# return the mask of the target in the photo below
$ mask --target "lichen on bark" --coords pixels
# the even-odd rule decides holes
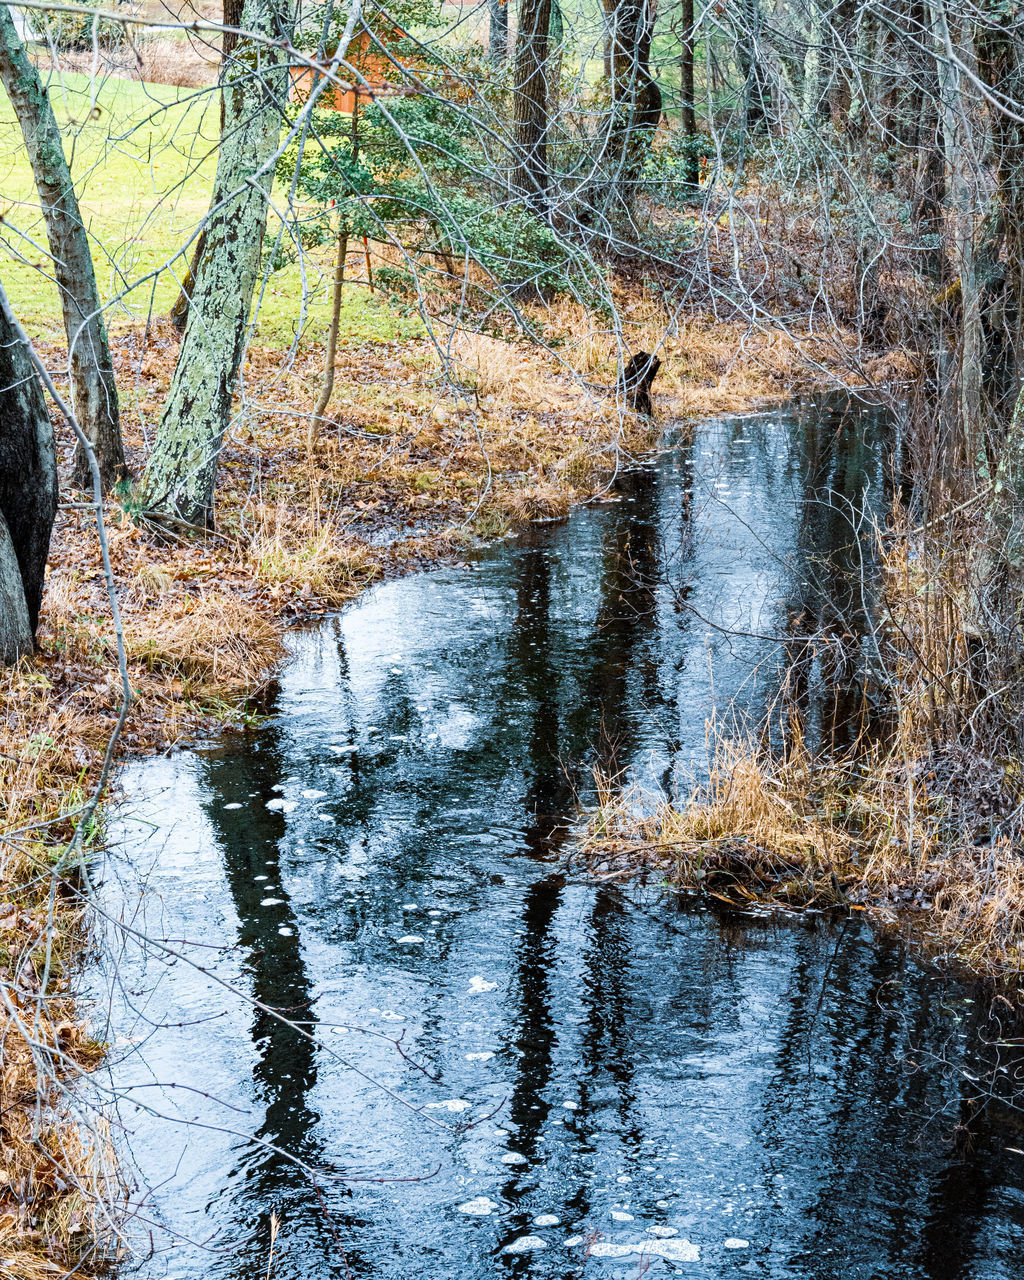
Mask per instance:
[[[17,32],[9,9],[0,3],[0,76],[19,122],[43,212],[55,276],[58,285],[69,348],[72,398],[77,420],[93,446],[104,486],[108,488],[127,474],[119,420],[119,404],[107,333],[86,230],[81,218],[72,177],[49,98]],[[73,482],[83,489],[92,486],[90,464],[82,448],[77,449]]]
[[[260,261],[275,155],[279,143],[285,87],[286,51],[242,38],[224,73],[224,124],[203,253],[197,271],[182,342],[167,401],[141,487],[140,502],[149,514],[205,528],[213,527],[213,500],[219,454],[230,418],[233,391],[241,358]],[[247,0],[240,25],[247,31],[275,38],[290,37],[294,14],[293,0]]]

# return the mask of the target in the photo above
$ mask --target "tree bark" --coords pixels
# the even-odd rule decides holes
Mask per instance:
[[[684,167],[684,181],[695,188],[699,185],[699,158],[696,150],[697,136],[695,101],[695,25],[694,0],[681,0],[682,42],[680,77],[682,116],[682,128],[688,147]]]
[[[770,110],[770,86],[763,63],[762,44],[762,17],[760,0],[739,0],[739,21],[736,29],[737,43],[737,57],[744,84],[743,93],[743,113],[745,128],[751,131],[762,131],[767,128]]]
[[[994,553],[998,560],[1015,568],[1024,567],[1024,387],[1018,397],[1010,426],[1003,445],[997,470],[989,513],[990,519],[1001,537],[1001,542]]]
[[[548,184],[547,151],[548,111],[547,81],[551,0],[520,0],[512,105],[514,158],[513,184],[540,213],[546,206]]]
[[[968,115],[968,101],[960,68],[945,52],[951,47],[962,64],[970,69],[974,61],[973,28],[967,19],[948,12],[946,0],[933,0],[931,8],[939,93],[939,111],[946,172],[946,224],[953,267],[959,278],[960,346],[958,376],[958,429],[948,434],[955,448],[949,459],[949,471],[961,466],[965,475],[971,472],[981,444],[982,404],[981,398],[983,341],[980,284],[977,260],[976,211],[983,207],[979,176],[982,166],[976,150],[977,140]]]
[[[332,308],[324,370],[324,379],[319,397],[310,422],[307,434],[307,447],[312,448],[317,427],[322,420],[332,396],[335,378],[335,367],[344,281],[344,272],[348,246],[348,226],[343,217],[336,240],[336,255],[332,297]]]
[[[170,311],[170,318],[180,333],[184,330],[192,294],[206,242],[206,229],[204,228],[197,239],[190,264],[181,283],[178,296]],[[225,26],[240,27],[242,18],[243,0],[222,0],[222,18]],[[222,51],[220,78],[223,83],[227,66],[238,42],[237,31],[225,30],[222,34]],[[223,136],[225,126],[226,98],[222,91],[220,102],[220,131]]]
[[[38,377],[13,323],[6,296],[0,286],[0,663],[9,664],[33,649],[43,589],[46,562],[58,498],[57,468],[53,432]]]
[[[508,55],[508,0],[488,0],[489,26],[489,54],[491,62],[497,66],[503,65]]]
[[[94,449],[105,489],[128,475],[119,423],[118,399],[108,340],[87,235],[81,217],[58,126],[46,91],[18,36],[9,8],[0,3],[0,76],[21,128],[43,212],[68,342],[73,406],[79,423]],[[90,487],[92,482],[87,459],[80,448],[76,454],[73,483],[78,487]]]
[[[224,77],[225,120],[202,259],[199,263],[186,326],[166,405],[142,483],[142,503],[150,513],[194,526],[212,528],[214,491],[220,447],[229,421],[233,390],[240,363],[260,261],[284,99],[287,58],[283,49],[243,40]],[[294,13],[293,0],[246,0],[241,26],[268,37],[290,39]]]
[[[1008,345],[1006,373],[1009,379],[1019,379],[1024,369],[1024,124],[997,108],[991,111],[992,138],[996,157],[997,197],[1003,212],[1004,249],[1000,259],[1005,278],[1000,304]],[[1024,34],[1021,30],[1019,18],[1003,12],[998,22],[981,29],[981,70],[996,96],[1012,104],[1014,115],[1020,115],[1024,96]]]
[[[627,207],[632,205],[635,189],[652,137],[661,119],[662,99],[660,91],[650,73],[650,57],[655,17],[653,0],[603,0],[610,33],[610,57],[613,116],[612,141],[613,158],[617,166],[620,198]]]

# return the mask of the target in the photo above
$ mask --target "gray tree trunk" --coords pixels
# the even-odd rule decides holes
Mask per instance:
[[[997,469],[989,514],[992,522],[1001,537],[1001,542],[994,552],[995,559],[1018,569],[1024,566],[1024,387],[1018,397],[1011,423],[1004,442]]]
[[[5,294],[0,286],[0,663],[7,664],[32,651],[42,595],[46,561],[58,497],[56,459],[53,433],[37,374],[13,325]]]
[[[127,475],[119,421],[118,397],[107,336],[90,250],[56,120],[47,94],[17,32],[9,8],[0,3],[0,77],[14,109],[25,142],[45,220],[69,348],[72,398],[78,421],[94,448],[105,488]],[[74,480],[78,487],[91,487],[92,481],[87,459],[80,448],[76,454]]]
[[[508,51],[508,0],[488,0],[489,26],[489,55],[491,62],[498,66],[503,65],[507,59]]]
[[[225,118],[203,253],[197,269],[186,326],[168,398],[142,482],[142,503],[151,514],[211,529],[218,456],[227,426],[258,272],[274,170],[272,159],[278,146],[285,94],[285,50],[240,39],[224,77]],[[290,38],[294,15],[293,0],[246,0],[240,26],[273,39]]]

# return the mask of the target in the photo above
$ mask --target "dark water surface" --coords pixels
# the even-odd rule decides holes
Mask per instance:
[[[121,1147],[139,1172],[141,1276],[251,1280],[268,1275],[272,1213],[279,1224],[269,1273],[280,1280],[682,1275],[833,1278],[1020,1276],[1024,1231],[1024,1137],[979,1102],[978,1014],[967,993],[851,927],[718,920],[652,888],[600,887],[565,872],[566,817],[593,764],[627,775],[649,792],[681,786],[704,765],[706,719],[736,703],[756,716],[777,699],[779,669],[817,632],[791,692],[816,736],[845,735],[868,711],[858,674],[872,659],[863,616],[872,542],[857,513],[883,505],[893,439],[867,410],[810,408],[709,423],[650,468],[621,477],[611,501],[451,568],[381,585],[316,631],[295,636],[269,721],[246,734],[128,768],[102,904],[176,953],[110,933],[120,965],[107,964],[111,1080],[121,1089]],[[829,636],[864,634],[858,662],[833,658]],[[969,1151],[953,1132],[971,1118]]]

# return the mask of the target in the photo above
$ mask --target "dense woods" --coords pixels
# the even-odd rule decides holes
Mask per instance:
[[[585,865],[602,877],[644,873],[726,902],[866,914],[961,970],[1011,982],[1024,959],[1024,791],[1024,9],[1017,0],[570,0],[377,0],[92,6],[0,6],[0,659],[4,666],[1,780],[6,798],[0,881],[0,970],[14,1067],[3,1079],[0,1136],[21,1164],[0,1187],[0,1246],[27,1274],[98,1274],[117,1248],[116,1176],[95,1122],[82,1143],[65,1082],[96,1059],[96,1046],[65,1005],[43,1016],[83,947],[98,799],[118,754],[165,750],[216,723],[247,724],[280,663],[285,624],[335,611],[372,581],[440,562],[460,564],[471,549],[608,499],[620,477],[655,451],[667,421],[692,442],[693,422],[809,396],[842,395],[885,422],[883,507],[864,515],[853,483],[836,496],[865,439],[813,450],[794,499],[804,513],[792,558],[857,588],[796,602],[783,617],[698,620],[717,635],[771,640],[786,660],[770,710],[733,733],[710,704],[707,775],[644,816],[622,790],[615,751],[587,759],[598,781],[579,844]],[[648,608],[659,531],[640,530],[609,596]],[[830,715],[809,714],[808,687],[826,688]],[[829,507],[828,545],[815,543],[817,506]],[[30,1117],[37,1099],[54,1115],[45,1137]],[[695,610],[679,587],[675,615]]]

